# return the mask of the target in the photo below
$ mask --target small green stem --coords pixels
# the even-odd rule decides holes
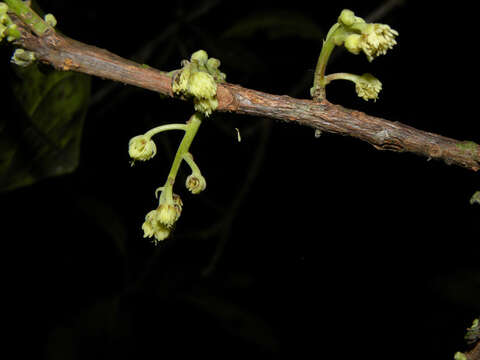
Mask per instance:
[[[192,173],[196,173],[200,174],[201,173],[199,168],[196,164],[191,153],[188,152],[184,154],[184,158],[185,162],[189,165],[192,171]]]
[[[315,71],[312,95],[316,100],[321,100],[325,98],[325,73],[328,60],[332,52],[335,47],[335,37],[339,31],[343,31],[339,23],[333,25],[328,33],[321,50],[317,63]]]
[[[179,146],[173,162],[166,182],[160,198],[161,203],[165,201],[169,203],[173,203],[173,197],[172,190],[181,162],[185,159],[185,154],[189,152],[189,149],[194,138],[201,124],[203,117],[202,113],[196,112],[187,122],[184,136]]]
[[[9,10],[16,14],[35,34],[39,36],[43,36],[48,30],[52,30],[52,27],[45,22],[42,18],[29,7],[24,3],[20,0],[4,0],[7,5],[9,6]]]
[[[324,84],[326,85],[335,80],[347,80],[351,81],[355,83],[358,81],[359,76],[354,74],[348,73],[334,73],[328,75],[324,77]]]
[[[174,130],[186,130],[187,126],[186,124],[166,124],[168,125],[164,125],[156,127],[150,130],[145,133],[145,136],[150,137],[157,134],[165,131]]]

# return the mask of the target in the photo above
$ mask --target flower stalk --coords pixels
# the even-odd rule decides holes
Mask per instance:
[[[311,94],[314,100],[320,101],[324,99],[326,94],[325,89],[326,85],[331,81],[335,79],[343,79],[353,81],[356,83],[357,94],[365,100],[377,98],[378,93],[381,89],[381,83],[371,75],[367,76],[365,74],[361,76],[351,74],[341,73],[336,76],[326,76],[325,72],[328,60],[335,46],[344,46],[350,52],[357,55],[361,52],[365,54],[369,62],[379,55],[383,55],[396,44],[395,37],[398,36],[398,32],[392,29],[388,25],[373,23],[366,23],[364,19],[356,16],[351,10],[345,9],[341,13],[336,24],[333,25],[329,31],[324,42],[317,62]]]
[[[193,162],[193,158],[189,151],[191,145],[195,137],[202,122],[204,115],[197,112],[184,124],[173,124],[163,125],[152,129],[142,135],[137,136],[131,139],[129,145],[129,153],[132,158],[144,161],[152,158],[156,153],[156,148],[155,144],[151,138],[154,135],[167,130],[184,130],[185,132],[177,151],[165,183],[162,187],[157,188],[155,192],[156,198],[160,192],[158,207],[148,213],[142,226],[144,233],[144,237],[154,237],[155,244],[167,238],[170,234],[171,230],[181,214],[183,204],[180,197],[173,193],[173,187],[182,161],[185,160],[191,167],[196,180],[194,189],[189,188],[187,179],[187,187],[193,193],[197,193],[205,189],[206,185],[205,179],[201,176],[199,167]]]

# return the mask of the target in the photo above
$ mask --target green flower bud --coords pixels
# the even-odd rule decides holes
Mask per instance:
[[[472,204],[472,206],[475,202],[476,203],[480,204],[480,191],[478,191],[474,193],[470,200],[470,204]],[[477,322],[476,326],[478,329],[478,319]]]
[[[157,151],[156,146],[149,136],[140,135],[132,138],[129,142],[129,155],[132,159],[136,160],[145,161],[150,159],[154,157]]]
[[[0,15],[6,14],[8,11],[8,5],[2,2],[0,2]]]
[[[16,49],[14,53],[11,58],[11,62],[17,65],[22,67],[26,67],[32,64],[35,60],[35,56],[34,52],[23,50],[25,49]]]
[[[220,60],[215,58],[209,58],[207,62],[207,67],[209,70],[210,71],[214,72],[218,70],[218,69],[221,64]]]
[[[356,55],[359,54],[362,49],[361,46],[361,35],[357,34],[351,34],[346,37],[344,44],[345,48],[350,52]]]
[[[203,113],[208,117],[218,106],[218,101],[216,97],[217,87],[217,82],[222,82],[226,80],[226,75],[218,70],[220,63],[219,59],[212,58],[208,59],[208,55],[204,50],[200,50],[191,55],[191,61],[185,60],[181,62],[183,67],[175,76],[172,83],[172,92],[175,94],[190,96],[194,97],[194,106],[196,110]]]
[[[49,14],[51,13],[47,14],[44,17],[45,22],[52,27],[55,27],[57,23],[57,21],[53,14]]]
[[[186,186],[189,191],[193,194],[197,194],[206,189],[206,181],[204,177],[199,173],[193,173],[187,177],[186,182]]]
[[[199,64],[206,64],[208,60],[208,55],[206,51],[202,50],[198,50],[192,54],[190,59],[192,62],[196,62]]]
[[[350,26],[353,25],[356,21],[356,17],[352,11],[348,9],[343,9],[338,19],[338,22],[341,23],[346,26]]]

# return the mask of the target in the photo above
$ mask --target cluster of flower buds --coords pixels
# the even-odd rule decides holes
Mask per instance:
[[[13,41],[17,39],[21,36],[16,24],[14,24],[8,14],[8,5],[0,1],[0,41],[6,37],[8,41]],[[11,58],[11,62],[19,66],[24,67],[31,65],[36,59],[34,52],[19,48],[15,50]],[[56,27],[57,21],[53,14],[46,14],[44,17],[44,21],[52,27]]]
[[[175,75],[173,79],[172,88],[173,93],[190,97],[193,97],[194,105],[195,110],[200,112],[208,116],[218,107],[218,101],[216,96],[217,88],[217,83],[225,81],[226,75],[219,70],[220,62],[217,58],[208,58],[208,54],[203,50],[199,50],[191,55],[190,61],[186,60],[182,60],[182,68]]]
[[[388,25],[375,23],[368,23],[363,19],[357,16],[350,10],[344,9],[341,13],[336,24],[331,27],[324,44],[317,68],[321,70],[320,74],[316,75],[314,86],[311,91],[314,96],[319,87],[323,87],[333,80],[343,79],[351,81],[355,83],[355,88],[358,96],[365,100],[376,100],[382,88],[382,84],[377,78],[370,74],[357,75],[346,73],[329,74],[325,77],[324,70],[330,53],[334,46],[343,46],[350,52],[357,55],[363,52],[370,62],[378,56],[383,55],[397,43],[394,37],[398,36],[398,32],[392,29]],[[321,55],[326,53],[326,57]]]
[[[354,54],[358,54],[362,51],[367,57],[368,61],[372,61],[377,56],[386,54],[387,50],[391,49],[396,43],[395,37],[398,36],[398,32],[392,29],[388,25],[375,23],[366,23],[364,19],[356,16],[354,14],[351,10],[345,9],[341,13],[338,19],[338,23],[343,25],[344,29],[348,32],[344,39],[344,45],[347,50]]]
[[[157,243],[164,240],[169,237],[172,228],[180,216],[181,214],[183,204],[181,199],[178,195],[171,192],[171,187],[169,190],[163,191],[164,187],[157,189],[158,192],[162,188],[162,194],[157,208],[151,211],[146,215],[145,220],[142,226],[142,230],[144,231],[144,237],[154,237],[154,242]]]
[[[5,38],[10,42],[15,40],[20,37],[20,33],[17,28],[17,25],[13,23],[11,19],[8,14],[8,5],[0,1],[0,42]]]
[[[188,190],[193,194],[197,194],[206,189],[206,180],[202,175],[189,150],[190,145],[201,123],[202,115],[196,112],[185,124],[171,124],[159,126],[148,131],[147,133],[133,137],[130,141],[128,152],[133,161],[137,160],[144,161],[148,160],[154,157],[157,151],[157,147],[152,139],[154,135],[167,130],[181,130],[186,131],[178,149],[165,185],[156,190],[155,194],[158,198],[158,193],[161,192],[157,208],[149,212],[146,216],[142,228],[144,232],[144,237],[153,238],[155,244],[165,239],[170,235],[171,231],[181,214],[183,205],[182,201],[179,195],[173,193],[173,187],[181,161],[185,161],[190,166],[192,173],[188,176],[185,184]]]

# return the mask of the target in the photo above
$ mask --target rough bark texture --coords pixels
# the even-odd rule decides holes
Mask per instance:
[[[467,359],[470,360],[480,360],[480,342],[477,342],[477,343],[473,349],[467,353]]]
[[[369,143],[379,150],[389,150],[399,152],[411,152],[432,159],[437,159],[475,171],[480,170],[480,146],[472,142],[460,141],[417,129],[397,122],[393,122],[333,104],[327,101],[317,102],[264,93],[228,83],[218,85],[217,95],[219,102],[218,111],[226,111],[293,122],[327,132],[354,137]],[[163,72],[122,58],[108,51],[73,40],[54,32],[39,37],[31,33],[20,20],[12,15],[22,33],[22,37],[16,44],[35,53],[38,60],[65,71],[72,70],[148,89],[172,97],[171,78]]]

